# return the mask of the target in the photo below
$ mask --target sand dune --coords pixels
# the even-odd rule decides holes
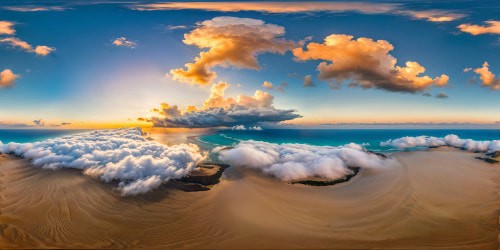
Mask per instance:
[[[489,164],[475,159],[476,154],[442,148],[424,152],[406,152],[393,154],[402,165],[380,170],[363,170],[349,182],[327,187],[314,187],[297,184],[291,185],[268,178],[254,171],[229,168],[221,183],[207,192],[183,192],[168,185],[150,193],[134,197],[121,197],[112,184],[104,184],[75,170],[45,170],[32,167],[28,161],[10,156],[0,156],[0,248],[41,248],[45,247],[68,248],[118,248],[122,247],[165,248],[227,248],[236,249],[263,248],[351,248],[389,248],[498,249],[500,197],[500,165]]]

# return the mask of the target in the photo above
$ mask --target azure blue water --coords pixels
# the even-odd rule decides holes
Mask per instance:
[[[74,130],[52,129],[0,129],[0,142],[5,143],[13,142],[22,143],[41,141],[52,138],[54,138],[71,134],[84,132],[88,130]]]
[[[354,143],[359,144],[370,150],[381,152],[395,151],[395,148],[383,147],[379,144],[390,139],[395,139],[406,136],[419,136],[424,135],[438,137],[443,137],[449,134],[454,134],[464,139],[482,140],[500,140],[500,129],[265,129],[260,131],[256,130],[222,130],[216,133],[199,137],[198,140],[202,143],[204,147],[227,146],[233,145],[239,141],[244,140],[254,140],[280,144],[285,143],[296,143],[323,146],[341,146],[350,143]]]

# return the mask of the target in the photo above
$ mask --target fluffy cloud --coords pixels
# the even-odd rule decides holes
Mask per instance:
[[[313,83],[312,76],[310,75],[306,75],[304,78],[304,87],[313,87],[314,85],[314,81]]]
[[[50,47],[46,46],[36,46],[34,49],[33,46],[26,42],[17,38],[13,37],[9,37],[1,39],[0,38],[0,43],[4,43],[8,44],[13,47],[17,47],[28,52],[37,54],[38,55],[42,56],[46,56],[55,51],[55,48]]]
[[[462,24],[456,27],[462,31],[473,35],[488,34],[500,34],[500,21],[491,20],[485,22],[485,25],[466,24]]]
[[[253,96],[240,95],[235,98],[231,97],[225,98],[225,91],[230,85],[224,82],[221,82],[211,87],[211,95],[204,103],[204,107],[199,109],[191,107],[183,113],[177,106],[172,106],[165,103],[157,111],[162,117],[153,117],[148,120],[158,127],[186,127],[191,128],[214,127],[224,126],[229,127],[240,125],[253,125],[265,122],[279,122],[300,117],[294,110],[284,110],[276,109],[273,105],[274,97],[268,93],[258,89]]]
[[[273,90],[273,88],[274,88],[272,83],[268,81],[264,81],[264,83],[262,85],[263,87],[269,90]]]
[[[0,21],[0,35],[13,35],[15,33],[15,29],[13,28],[14,24],[13,22],[5,21]]]
[[[390,140],[380,143],[381,146],[396,147],[394,148],[403,149],[421,147],[427,147],[448,146],[466,150],[474,152],[489,152],[496,151],[500,150],[500,140],[484,141],[477,141],[469,139],[461,139],[456,135],[450,134],[443,138],[431,137],[427,136],[409,137],[403,137],[398,139]]]
[[[449,77],[444,74],[438,77],[434,78],[421,74],[425,72],[425,68],[417,62],[408,61],[404,66],[396,66],[397,59],[388,53],[395,48],[392,44],[384,40],[379,40],[375,41],[369,38],[359,38],[353,41],[353,36],[341,34],[333,34],[325,38],[324,43],[318,43],[312,42],[306,45],[306,49],[300,48],[296,48],[292,51],[298,61],[314,60],[324,60],[332,63],[322,62],[316,67],[320,73],[319,78],[325,80],[333,80],[339,84],[351,79],[350,86],[358,86],[364,88],[377,88],[389,91],[402,92],[420,92],[432,86],[442,87],[448,83]]]
[[[489,87],[494,90],[500,90],[500,79],[495,76],[489,69],[489,65],[488,62],[484,62],[481,68],[472,69],[474,70],[472,71],[479,75],[480,79],[482,82],[482,86]],[[470,71],[469,69],[467,72]]]
[[[120,47],[134,48],[138,45],[135,42],[128,40],[124,37],[118,37],[120,38],[116,38],[112,43],[114,45]]]
[[[382,168],[391,164],[397,164],[393,159],[386,159],[374,154],[366,152],[360,145],[352,144],[340,147],[320,146],[315,146],[300,144],[277,144],[255,141],[244,141],[237,144],[234,148],[228,149],[217,148],[213,151],[218,152],[218,157],[221,161],[229,164],[233,167],[244,167],[258,169],[265,173],[284,181],[293,181],[316,177],[332,179],[337,179],[342,178],[353,172],[347,167],[374,168]]]
[[[259,131],[264,130],[259,126],[252,126],[248,127],[248,128],[243,125],[236,125],[231,128],[231,130],[240,130],[238,131],[251,130]]]
[[[280,38],[285,33],[285,29],[280,26],[272,24],[267,24],[260,20],[248,18],[226,17],[217,17],[199,23],[197,28],[184,35],[184,44],[193,45],[206,50],[201,52],[194,62],[185,64],[186,69],[180,68],[171,70],[170,73],[173,79],[187,83],[207,85],[211,83],[218,75],[210,69],[216,66],[242,68],[259,70],[260,66],[257,59],[257,55],[265,52],[282,54],[293,47],[296,43]]]
[[[82,169],[84,174],[97,177],[106,182],[119,181],[118,188],[123,195],[134,195],[147,192],[172,179],[177,179],[186,175],[195,168],[198,163],[205,159],[206,154],[200,152],[198,147],[193,144],[183,144],[172,146],[167,146],[153,141],[149,141],[142,137],[142,132],[139,127],[134,129],[124,129],[97,131],[67,136],[34,143],[16,143],[0,144],[0,153],[12,153],[30,159],[35,166],[46,168],[69,168]]]
[[[18,77],[19,79],[19,75],[14,74],[10,69],[6,69],[0,72],[0,88],[11,86]]]

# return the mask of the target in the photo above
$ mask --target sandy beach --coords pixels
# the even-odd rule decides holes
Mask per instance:
[[[216,248],[237,249],[319,249],[323,248],[352,249],[374,248],[395,249],[498,249],[500,199],[500,165],[487,163],[474,158],[480,155],[449,148],[441,148],[425,151],[396,153],[392,155],[400,162],[400,166],[376,170],[364,169],[350,181],[333,186],[315,187],[298,184],[292,185],[271,179],[255,171],[232,168],[227,169],[220,183],[208,192],[184,192],[167,185],[147,194],[131,197],[121,197],[112,184],[105,184],[76,170],[67,169],[51,170],[35,168],[26,160],[8,155],[0,155],[0,248],[120,248],[124,247],[210,249]]]

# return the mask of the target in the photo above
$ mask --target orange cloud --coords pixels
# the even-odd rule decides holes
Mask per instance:
[[[478,68],[474,69],[474,72],[479,75],[482,82],[482,86],[489,87],[494,90],[500,90],[500,79],[495,76],[489,69],[489,65],[488,62],[484,62],[481,68]]]
[[[466,24],[462,24],[456,27],[458,28],[463,32],[469,33],[473,35],[488,34],[500,34],[500,21],[491,20],[485,22],[486,25],[481,26],[483,25]]]
[[[225,91],[230,85],[225,82],[221,82],[212,85],[210,97],[204,103],[204,107],[199,109],[193,106],[188,106],[187,110],[183,112],[176,106],[172,106],[163,102],[157,112],[162,117],[153,117],[147,120],[152,122],[156,127],[188,127],[192,128],[211,127],[243,125],[252,125],[264,122],[279,122],[300,117],[294,110],[286,110],[276,109],[273,105],[274,97],[269,93],[259,90],[256,91],[253,96],[239,95],[236,97],[225,97]]]
[[[63,11],[67,9],[66,7],[58,6],[39,6],[29,5],[27,6],[11,6],[3,7],[3,9],[11,11],[24,12],[31,12],[50,11]]]
[[[112,44],[119,47],[135,48],[137,44],[135,42],[128,40],[124,37],[119,37],[114,40]]]
[[[407,15],[416,19],[421,19],[426,20],[432,22],[448,22],[457,20],[462,18],[466,16],[464,14],[454,13],[452,13],[447,11],[437,10],[415,11],[407,10],[405,11],[400,11],[401,14]]]
[[[15,32],[14,27],[13,29],[14,23],[7,21],[0,21],[0,34],[11,35],[13,35]]]
[[[195,59],[194,63],[186,63],[185,69],[181,68],[171,70],[170,73],[173,79],[181,82],[204,85],[209,84],[217,77],[217,73],[210,69],[216,66],[242,68],[259,70],[260,66],[257,59],[257,55],[265,52],[282,54],[293,47],[296,43],[280,38],[285,32],[284,28],[280,26],[272,24],[267,24],[260,20],[248,18],[226,17],[214,17],[216,18],[199,23],[197,28],[184,35],[184,43],[208,50],[202,52]]]
[[[265,82],[261,85],[265,88],[271,90],[274,88],[272,83],[268,81],[263,81]]]
[[[293,53],[298,61],[316,60],[322,60],[331,62],[332,63],[322,62],[317,67],[320,79],[334,81],[338,84],[351,79],[350,86],[359,86],[365,88],[377,88],[390,91],[403,92],[417,92],[422,91],[434,85],[440,87],[448,83],[449,77],[444,74],[435,78],[420,75],[425,72],[425,68],[417,62],[406,62],[405,66],[396,66],[397,59],[388,53],[395,48],[392,44],[384,40],[375,41],[369,38],[362,37],[353,41],[353,36],[342,34],[334,34],[325,38],[323,43],[316,43],[312,42],[306,45],[306,49],[300,48],[293,49]]]
[[[14,82],[19,76],[19,75],[14,74],[10,69],[6,69],[0,72],[0,88],[11,86]]]
[[[0,39],[0,43],[6,43],[12,46],[13,47],[17,47],[31,53],[34,53],[41,56],[46,56],[52,52],[56,49],[51,47],[45,46],[36,46],[34,49],[33,46],[26,42],[17,38],[13,37],[8,37],[6,38]]]

